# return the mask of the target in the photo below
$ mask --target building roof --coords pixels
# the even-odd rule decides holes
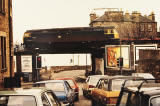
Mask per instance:
[[[112,11],[111,12],[110,11],[108,15],[107,12],[103,15],[97,18],[90,23],[90,24],[96,22],[133,22],[134,20],[133,21],[133,16],[131,15],[128,16],[131,18],[126,18],[125,15],[124,16],[122,11],[120,11],[114,12],[116,11],[112,12],[114,13],[114,15],[111,15]],[[140,15],[139,18],[139,22],[155,22],[145,16]],[[115,12],[117,14],[115,16]]]

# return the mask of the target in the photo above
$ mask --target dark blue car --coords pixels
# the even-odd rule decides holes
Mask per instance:
[[[70,86],[67,81],[61,80],[46,80],[48,81],[44,81],[36,82],[37,85],[41,86],[45,86],[45,87],[50,89],[53,90],[56,95],[61,103],[67,106],[71,106],[74,105],[75,92],[74,91]]]

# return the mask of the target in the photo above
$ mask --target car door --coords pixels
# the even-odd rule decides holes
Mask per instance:
[[[57,97],[55,96],[57,95],[53,95],[55,94],[51,91],[48,91],[45,93],[48,99],[52,105],[53,106],[61,106],[59,101]]]
[[[44,91],[41,95],[42,102],[43,106],[54,106],[52,105],[51,104],[51,103],[48,98],[45,92]]]
[[[71,101],[72,102],[73,102],[75,97],[75,93],[73,89],[72,89],[67,81],[65,81],[66,88]]]

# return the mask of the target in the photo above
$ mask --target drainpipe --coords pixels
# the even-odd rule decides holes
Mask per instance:
[[[12,51],[12,42],[13,44],[12,35],[12,24],[10,14],[11,16],[10,12],[11,10],[10,9],[11,5],[11,1],[9,0],[8,1],[8,12],[9,26],[9,50],[10,64],[10,78],[12,78],[12,60],[13,62],[12,53],[11,49]]]

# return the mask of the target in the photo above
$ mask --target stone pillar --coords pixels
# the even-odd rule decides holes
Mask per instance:
[[[104,62],[103,58],[97,58],[96,57],[95,62],[96,67],[95,68],[96,72],[94,73],[96,73],[104,75]],[[100,71],[101,71],[101,73],[97,72]]]
[[[91,54],[92,67],[92,73],[95,74],[95,70],[96,66],[94,65],[96,65],[95,60],[95,55],[93,54]]]

